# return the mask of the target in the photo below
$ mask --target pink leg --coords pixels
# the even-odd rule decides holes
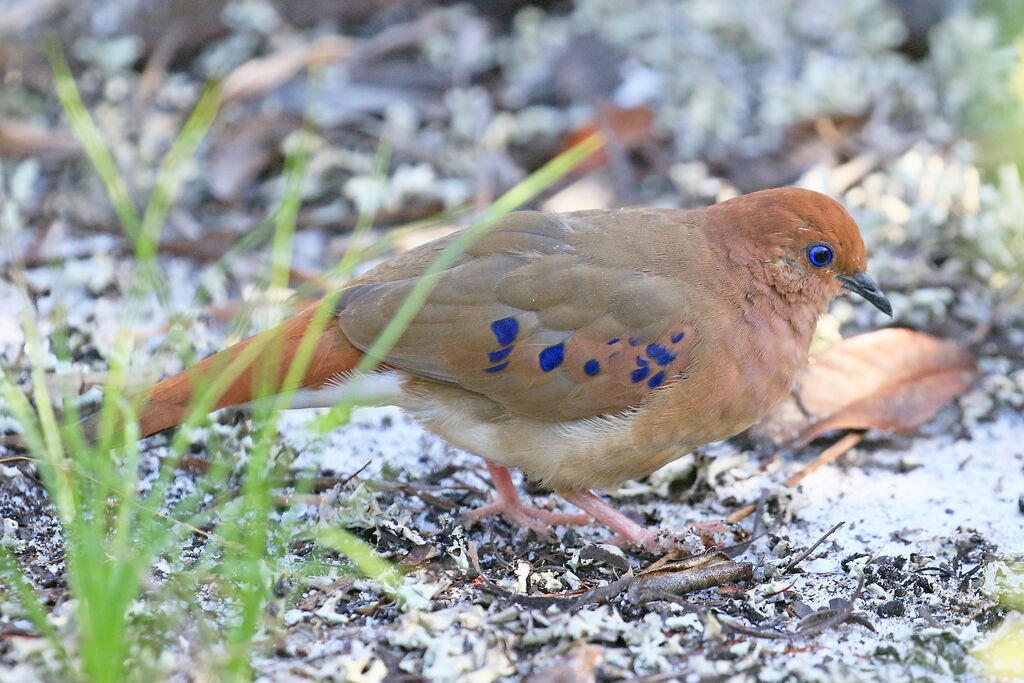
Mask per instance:
[[[562,493],[563,498],[572,504],[582,509],[617,533],[610,542],[620,545],[636,547],[654,552],[679,549],[693,544],[687,542],[686,536],[673,534],[665,531],[646,528],[633,521],[591,492],[586,491],[574,493]]]
[[[588,515],[558,513],[527,506],[520,498],[507,468],[487,461],[487,466],[497,494],[497,501],[480,508],[464,513],[464,517],[470,520],[475,520],[489,515],[499,514],[520,525],[546,535],[550,533],[550,525],[569,525],[588,524],[594,520]]]
[[[612,541],[618,544],[632,545],[640,547],[646,547],[654,540],[657,533],[636,523],[589,491],[574,493],[565,493],[561,494],[567,501],[585,511],[604,524],[618,535]]]

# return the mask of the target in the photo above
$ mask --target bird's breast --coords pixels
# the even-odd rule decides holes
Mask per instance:
[[[743,316],[742,311],[731,319],[707,318],[695,323],[686,336],[691,342],[685,365],[628,408],[581,419],[554,420],[530,416],[466,388],[409,377],[402,404],[425,426],[457,446],[502,465],[521,469],[531,478],[557,490],[613,489],[628,479],[643,476],[702,445],[734,435],[757,421],[789,390],[798,368],[804,363],[808,343],[779,317]],[[658,367],[661,349],[638,346],[628,348],[645,361],[630,372]]]

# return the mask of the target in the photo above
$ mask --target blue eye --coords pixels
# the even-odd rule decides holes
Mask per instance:
[[[833,260],[833,251],[831,247],[823,244],[815,244],[808,247],[807,254],[808,259],[813,266],[821,268],[828,265]]]

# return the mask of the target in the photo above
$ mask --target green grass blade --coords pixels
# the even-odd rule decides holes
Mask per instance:
[[[100,132],[85,107],[59,42],[55,38],[46,41],[46,48],[54,78],[55,89],[75,133],[90,160],[97,171],[124,228],[133,242],[137,241],[141,230],[141,221],[126,184],[121,176]]]
[[[211,81],[206,83],[192,112],[161,163],[154,186],[143,217],[136,247],[137,258],[144,263],[154,260],[167,213],[181,185],[182,170],[186,162],[192,158],[216,117],[221,103],[221,88],[219,83]]]

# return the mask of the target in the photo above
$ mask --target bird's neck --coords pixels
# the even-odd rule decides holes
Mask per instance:
[[[819,316],[826,311],[829,302],[836,292],[818,278],[795,279],[788,274],[794,272],[783,264],[759,262],[753,265],[752,289],[747,297],[745,315],[760,318],[759,324],[774,329],[776,333],[786,331],[787,337],[793,341],[802,365],[814,334]]]

